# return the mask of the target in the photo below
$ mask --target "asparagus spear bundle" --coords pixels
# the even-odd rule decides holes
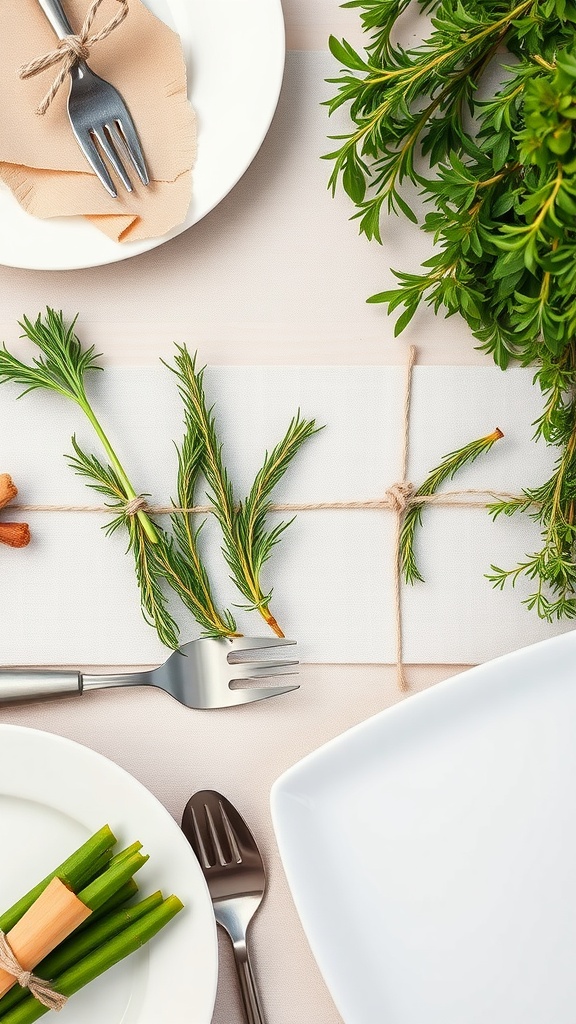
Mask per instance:
[[[49,945],[47,955],[41,954],[23,965],[28,971],[34,966],[34,976],[48,981],[54,991],[68,997],[145,943],[182,909],[182,903],[175,895],[164,899],[160,891],[135,904],[126,905],[139,889],[133,877],[149,858],[141,852],[141,843],[136,843],[114,855],[116,838],[108,826],[104,826],[81,847],[0,917],[0,930],[9,936],[23,930],[41,901],[50,901],[50,888],[65,886],[83,909],[78,926],[54,948]],[[35,1021],[49,1009],[26,988],[13,985],[0,999],[0,1024],[20,1024]],[[38,949],[44,948],[39,941]]]

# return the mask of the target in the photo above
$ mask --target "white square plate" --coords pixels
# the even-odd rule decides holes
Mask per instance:
[[[341,736],[293,767],[276,782],[272,792],[273,818],[284,866],[307,937],[345,1024],[573,1024],[576,1012],[576,670],[576,634],[571,632],[479,666],[404,701]]]

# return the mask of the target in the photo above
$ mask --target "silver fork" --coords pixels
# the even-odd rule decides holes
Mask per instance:
[[[255,660],[250,656],[255,652],[293,645],[295,641],[266,637],[240,637],[229,640],[205,638],[187,643],[172,653],[164,664],[152,670],[125,674],[86,674],[73,670],[0,669],[0,704],[36,702],[62,696],[80,695],[89,690],[113,687],[150,685],[164,690],[185,706],[196,709],[227,708],[260,700],[297,689],[298,685],[246,687],[231,689],[230,682],[254,680],[294,674],[298,660]]]
[[[149,177],[143,152],[132,117],[119,92],[109,83],[98,76],[81,60],[73,66],[70,72],[71,83],[68,101],[68,114],[73,132],[87,160],[105,188],[113,198],[117,198],[117,191],[102,155],[106,156],[127,191],[133,191],[131,182],[120,157],[120,153],[126,154],[144,185],[149,185]],[[58,37],[62,39],[74,34],[60,0],[37,0]]]
[[[265,868],[255,840],[247,824],[231,802],[215,791],[208,790],[195,793],[183,810],[182,829],[197,857],[209,888],[217,923],[227,932],[232,942],[247,1024],[263,1024],[264,1019],[248,952],[247,937],[249,926],[264,896],[266,884]]]

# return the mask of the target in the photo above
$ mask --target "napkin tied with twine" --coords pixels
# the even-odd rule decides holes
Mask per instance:
[[[195,116],[187,97],[186,69],[179,37],[138,0],[109,0],[92,5],[89,0],[66,0],[66,13],[78,37],[89,50],[90,68],[119,89],[136,123],[152,180],[148,188],[141,185],[134,170],[124,160],[135,191],[129,195],[120,184],[117,199],[110,197],[92,172],[73,135],[67,115],[68,84],[66,80],[76,43],[60,44],[39,6],[19,0],[4,0],[0,7],[0,88],[4,99],[0,109],[0,176],[26,211],[40,218],[82,215],[116,242],[162,236],[184,220],[190,203],[196,146]],[[22,80],[20,72],[26,65],[36,76]],[[60,50],[63,62],[47,60]],[[44,116],[38,116],[38,108],[44,108]]]

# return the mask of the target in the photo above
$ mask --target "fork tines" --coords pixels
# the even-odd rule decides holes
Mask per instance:
[[[203,807],[204,820],[199,824],[196,810],[189,806],[188,811],[192,824],[195,841],[193,845],[197,857],[205,869],[217,866],[224,867],[229,864],[242,864],[242,858],[239,839],[234,830],[221,801],[219,801],[219,814],[223,828],[217,829],[211,809],[206,802]]]
[[[283,675],[294,674],[291,669],[299,664],[298,659],[288,659],[271,661],[264,658],[256,659],[250,659],[246,655],[285,646],[292,646],[297,642],[284,638],[252,637],[241,637],[232,639],[231,648],[227,659],[233,674],[232,678],[240,680],[265,678],[272,675]]]

